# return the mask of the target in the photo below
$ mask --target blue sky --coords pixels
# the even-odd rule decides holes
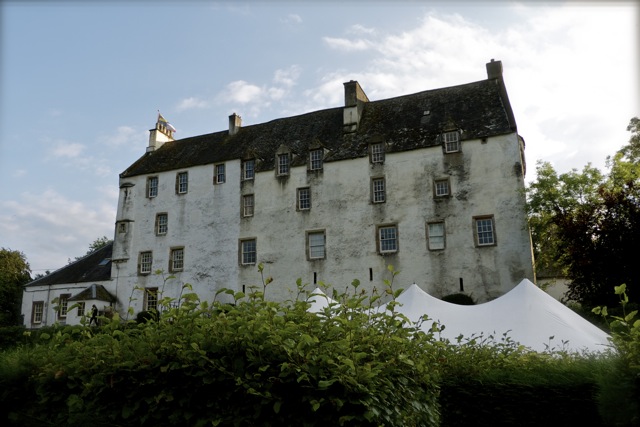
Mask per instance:
[[[237,112],[246,125],[343,105],[343,81],[358,80],[370,99],[375,100],[486,79],[485,63],[494,58],[503,61],[504,76],[520,133],[526,141],[527,180],[534,180],[536,160],[550,160],[561,173],[590,163],[604,170],[606,158],[628,141],[627,125],[631,117],[640,115],[637,44],[639,13],[634,2],[473,2],[312,1],[252,2],[162,1],[154,2],[6,1],[0,3],[1,70],[0,87],[0,247],[23,251],[35,274],[65,266],[68,260],[84,254],[91,242],[102,235],[112,237],[118,196],[118,174],[144,153],[158,110],[177,128],[177,139],[226,129],[230,113]]]

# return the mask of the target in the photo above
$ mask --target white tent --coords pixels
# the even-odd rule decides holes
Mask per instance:
[[[441,336],[454,342],[459,335],[469,338],[473,335],[493,336],[496,341],[501,340],[505,332],[513,340],[536,351],[555,349],[596,352],[603,351],[609,346],[609,336],[604,332],[544,292],[525,278],[516,287],[506,294],[492,301],[477,305],[457,305],[443,301],[431,296],[414,284],[398,296],[396,310],[416,323],[425,313],[432,321],[423,322],[422,328],[426,331],[431,327],[433,320],[438,321],[445,326]]]
[[[320,288],[316,288],[311,294],[307,300],[311,305],[307,310],[312,313],[317,313],[321,312],[332,303],[336,302],[326,295]]]

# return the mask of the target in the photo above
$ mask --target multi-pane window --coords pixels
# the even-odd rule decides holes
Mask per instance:
[[[240,256],[241,264],[246,265],[255,264],[257,259],[256,244],[256,239],[248,239],[244,240],[241,240],[240,245],[240,252],[241,250]]]
[[[430,250],[439,250],[445,248],[445,231],[444,222],[436,222],[427,224],[428,242],[428,246]]]
[[[434,182],[435,196],[438,197],[445,197],[450,195],[449,180],[447,179],[443,179],[441,180],[437,180]]]
[[[310,188],[306,187],[307,188],[301,188],[297,189],[297,202],[298,210],[309,210],[311,207],[311,195]]]
[[[58,317],[61,318],[65,318],[67,317],[68,309],[68,299],[72,296],[69,294],[63,294],[59,296]]]
[[[476,242],[478,246],[486,246],[495,244],[495,234],[493,217],[480,217],[474,218],[475,228]]]
[[[325,259],[325,231],[315,231],[307,233],[308,253],[308,259]]]
[[[142,274],[147,274],[151,273],[152,269],[152,252],[150,251],[144,251],[146,252],[141,252],[139,255],[139,273]]]
[[[33,302],[32,307],[32,323],[37,324],[42,323],[43,319],[44,308],[44,304],[43,300],[38,302]]]
[[[215,170],[214,183],[217,184],[221,184],[225,182],[225,164],[219,164],[215,165]]]
[[[310,160],[309,169],[312,170],[321,170],[323,167],[323,159],[324,153],[323,149],[315,149],[310,151],[309,156],[310,154]]]
[[[385,147],[384,143],[374,143],[370,145],[370,159],[371,163],[384,163],[385,157]]]
[[[159,177],[156,176],[152,177],[148,177],[147,180],[147,197],[150,198],[156,197],[158,194],[158,178]]]
[[[167,234],[168,228],[168,214],[166,213],[160,213],[156,215],[156,234],[159,235],[163,235]]]
[[[249,159],[251,160],[247,160],[242,163],[242,171],[243,175],[242,176],[243,180],[250,180],[254,179],[255,173],[255,160],[253,159]]]
[[[453,131],[451,132],[447,132],[443,133],[443,141],[446,154],[447,153],[457,152],[460,151],[460,146],[459,131]]]
[[[158,289],[156,288],[146,288],[145,291],[145,310],[149,311],[150,310],[157,310],[158,306]]]
[[[284,153],[286,154],[279,154],[278,157],[278,166],[277,164],[278,175],[288,175],[290,170],[290,158],[289,153]]]
[[[180,247],[181,248],[172,248],[170,254],[170,260],[169,269],[171,272],[180,271],[184,270],[184,248]]]
[[[85,312],[85,302],[83,301],[77,303],[77,316],[80,317],[84,316]]]
[[[381,203],[385,202],[386,198],[385,191],[385,178],[373,178],[372,181],[372,203]]]
[[[242,198],[242,216],[244,217],[248,217],[253,216],[254,212],[254,196],[255,195],[252,194],[248,195],[243,195]]]
[[[176,175],[176,190],[177,194],[183,194],[187,193],[188,189],[188,172],[181,172]]]
[[[397,228],[394,224],[393,226],[382,226],[378,227],[378,237],[379,251],[381,254],[388,253],[397,252],[398,248],[398,241]]]

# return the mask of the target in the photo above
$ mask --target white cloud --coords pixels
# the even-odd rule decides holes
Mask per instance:
[[[118,126],[113,134],[100,137],[98,141],[109,146],[114,147],[130,146],[137,145],[141,139],[145,141],[146,134],[132,127],[122,125],[124,126]]]
[[[51,152],[52,155],[57,158],[66,158],[75,159],[79,158],[86,147],[82,144],[63,141],[58,141],[52,149]]]
[[[370,99],[374,100],[486,79],[484,64],[493,58],[503,61],[505,81],[520,133],[527,141],[528,179],[535,179],[534,166],[537,159],[552,160],[560,172],[575,167],[581,169],[588,161],[603,169],[605,158],[629,140],[625,130],[629,119],[638,113],[638,104],[633,95],[638,91],[633,8],[619,5],[609,8],[591,5],[584,7],[570,4],[563,6],[515,5],[511,6],[518,17],[500,27],[484,27],[474,22],[474,16],[427,14],[418,26],[399,33],[383,34],[375,29],[353,26],[348,31],[354,38],[323,37],[323,41],[332,48],[346,52],[368,50],[366,58],[358,66],[359,73],[336,70],[326,72],[317,86],[304,92],[311,106],[334,106],[342,103],[342,82],[352,79],[358,80]]]
[[[289,14],[285,17],[280,20],[282,23],[287,24],[301,24],[303,21],[300,15],[292,13],[290,14]]]
[[[272,84],[259,86],[242,80],[235,81],[228,84],[222,92],[218,95],[217,99],[221,102],[231,104],[239,104],[244,109],[249,111],[243,112],[242,116],[249,117],[254,117],[260,114],[261,111],[270,107],[275,102],[281,102],[285,100],[291,92],[292,88],[296,85],[301,73],[301,68],[297,65],[293,65],[285,69],[280,69],[276,70],[272,79]],[[239,110],[240,108],[234,107],[230,110]]]
[[[258,101],[263,95],[263,90],[258,86],[254,85],[242,80],[238,80],[230,83],[226,86],[225,90],[221,95],[224,102],[235,103],[245,104]]]
[[[60,140],[55,142],[49,152],[48,161],[55,163],[57,167],[72,168],[90,172],[96,176],[103,177],[111,175],[112,171],[108,163],[107,158],[99,158],[94,155],[84,154],[88,147],[83,144]],[[119,131],[124,135],[128,134],[129,130]],[[102,137],[101,140],[108,140],[108,137]],[[46,138],[44,143],[50,143]]]
[[[23,193],[13,200],[0,202],[0,233],[3,237],[3,243],[13,249],[23,251],[33,270],[56,269],[66,265],[67,259],[82,255],[86,252],[90,243],[104,235],[112,237],[117,203],[117,192],[104,193],[103,199],[96,202],[87,203],[71,199],[56,191],[48,189],[40,193]]]
[[[190,97],[184,99],[179,102],[176,108],[177,111],[180,112],[187,110],[196,109],[201,109],[209,107],[209,102],[196,97]]]
[[[372,34],[376,33],[374,28],[366,27],[360,24],[354,24],[349,28],[347,32],[351,34]]]
[[[363,39],[351,40],[343,38],[324,37],[323,40],[330,48],[346,52],[357,51],[362,51],[372,48],[371,43]]]

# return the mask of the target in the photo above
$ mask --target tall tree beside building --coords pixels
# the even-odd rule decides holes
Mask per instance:
[[[627,128],[632,134],[629,143],[606,161],[610,172],[606,175],[590,165],[585,166],[581,172],[575,170],[558,175],[549,162],[538,163],[537,178],[528,188],[527,197],[529,218],[536,257],[536,269],[558,269],[570,279],[568,298],[590,307],[598,305],[615,306],[618,301],[613,292],[614,287],[626,282],[629,298],[637,303],[640,299],[640,272],[638,266],[637,249],[640,244],[640,152],[639,119],[634,117]]]
[[[9,326],[22,324],[21,313],[21,307],[23,290],[23,286],[31,280],[29,263],[28,265],[26,258],[21,252],[3,248],[0,248],[0,326]]]

